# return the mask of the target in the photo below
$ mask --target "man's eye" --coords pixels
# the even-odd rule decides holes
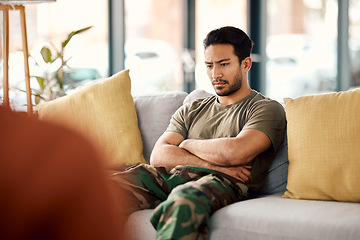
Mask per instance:
[[[210,64],[206,65],[206,68],[212,68],[212,65],[208,65]]]
[[[229,63],[221,63],[221,66],[225,66],[229,65]]]

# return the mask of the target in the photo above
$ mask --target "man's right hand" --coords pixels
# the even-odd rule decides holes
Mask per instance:
[[[218,171],[222,172],[235,178],[240,180],[245,183],[249,183],[251,180],[251,171],[250,173],[251,166],[245,165],[240,165],[242,166],[224,167],[219,167]]]

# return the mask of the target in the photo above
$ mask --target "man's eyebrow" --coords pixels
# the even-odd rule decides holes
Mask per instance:
[[[220,63],[231,60],[230,58],[225,58],[227,59],[222,59],[218,61],[216,61],[216,63]],[[212,62],[209,62],[205,61],[205,64],[212,64]]]

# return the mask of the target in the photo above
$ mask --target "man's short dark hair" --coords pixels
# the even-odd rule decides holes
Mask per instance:
[[[245,32],[240,29],[229,26],[220,28],[210,31],[203,42],[205,51],[208,46],[212,45],[221,44],[231,44],[234,48],[234,54],[238,57],[240,65],[246,57],[250,57],[251,52],[254,44],[253,42]]]

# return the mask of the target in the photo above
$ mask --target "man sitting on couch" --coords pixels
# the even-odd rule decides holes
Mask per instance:
[[[197,100],[183,106],[173,115],[167,130],[156,143],[151,156],[150,165],[143,164],[131,167],[125,171],[115,173],[113,177],[119,188],[129,192],[122,211],[129,213],[142,209],[155,208],[154,212],[150,220],[157,231],[157,239],[208,239],[208,225],[210,215],[220,208],[230,204],[247,198],[260,189],[265,179],[267,171],[283,139],[286,121],[283,107],[278,103],[251,89],[248,82],[247,74],[253,64],[250,55],[253,45],[252,41],[242,30],[232,27],[224,27],[210,32],[204,40],[205,54],[205,62],[207,69],[207,73],[217,95]]]

